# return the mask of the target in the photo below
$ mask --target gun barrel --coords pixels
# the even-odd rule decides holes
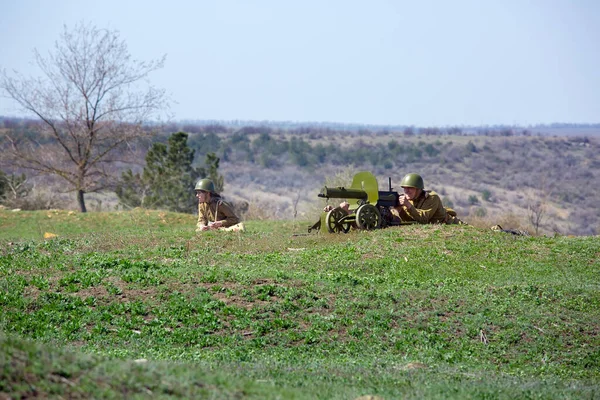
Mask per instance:
[[[359,189],[348,189],[343,187],[339,187],[331,188],[324,186],[318,196],[318,197],[331,198],[335,198],[358,199],[367,200],[368,196],[367,192]]]

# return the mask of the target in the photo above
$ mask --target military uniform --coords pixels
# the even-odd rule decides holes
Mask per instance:
[[[393,208],[397,213],[397,217],[403,222],[415,222],[421,224],[432,224],[436,223],[455,224],[464,224],[458,219],[454,210],[444,207],[440,198],[436,192],[423,190],[417,199],[408,201],[414,206],[410,208],[404,206],[400,206]]]
[[[209,222],[222,221],[222,228],[227,228],[238,224],[240,221],[233,210],[232,206],[228,203],[224,201],[219,196],[213,196],[209,203],[199,203],[198,210],[198,216],[197,231],[203,226],[209,225]]]

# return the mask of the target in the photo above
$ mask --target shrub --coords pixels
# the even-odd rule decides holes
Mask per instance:
[[[475,216],[478,217],[482,218],[486,216],[487,215],[487,211],[486,209],[482,207],[478,207],[475,211]]]
[[[491,197],[491,192],[489,190],[485,189],[482,192],[482,199],[489,202]]]

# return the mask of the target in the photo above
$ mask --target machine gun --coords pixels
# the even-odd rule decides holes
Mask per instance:
[[[389,208],[398,206],[400,193],[392,190],[391,178],[389,178],[389,191],[379,191],[376,177],[372,173],[364,171],[355,174],[350,188],[340,187],[323,187],[318,196],[323,198],[346,199],[350,205],[347,209],[336,207],[328,211],[323,212],[319,221],[307,229],[309,233],[313,230],[320,230],[323,226],[327,227],[328,232],[332,233],[347,232],[353,227],[358,229],[369,230],[383,228],[389,226],[407,224],[394,218]]]

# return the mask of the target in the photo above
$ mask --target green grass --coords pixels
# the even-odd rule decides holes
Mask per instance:
[[[350,399],[369,394],[386,399],[541,398],[597,398],[600,394],[600,242],[597,237],[520,237],[463,226],[410,226],[341,235],[304,235],[309,223],[248,221],[246,233],[194,233],[194,216],[141,210],[127,213],[0,212],[0,397],[94,397]],[[45,231],[59,236],[43,240]]]

